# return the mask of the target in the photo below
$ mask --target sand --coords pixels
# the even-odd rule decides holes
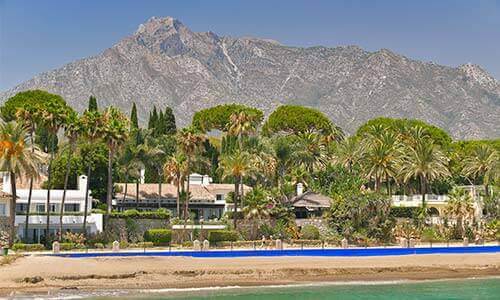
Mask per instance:
[[[226,286],[266,285],[337,281],[361,281],[412,280],[452,278],[462,278],[500,275],[500,253],[492,254],[461,254],[364,257],[264,257],[242,258],[203,258],[179,257],[71,258],[40,256],[21,257],[10,265],[0,266],[0,295],[8,295],[14,292],[49,292],[64,289],[92,290],[113,289],[151,289]]]

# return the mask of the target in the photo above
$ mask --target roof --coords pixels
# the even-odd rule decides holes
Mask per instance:
[[[310,191],[309,191],[297,196],[293,197],[291,200],[292,205],[295,207],[307,207],[326,208],[330,208],[332,199],[328,197],[321,194]]]
[[[234,184],[212,184],[207,185],[193,184],[190,185],[191,200],[215,201],[217,194],[221,193],[225,194],[231,191],[234,191]],[[158,183],[139,184],[139,199],[155,199],[160,198],[173,199],[177,199],[177,187],[171,184],[163,183],[161,189],[161,197],[159,197],[158,190]],[[136,183],[129,183],[127,186],[127,191],[126,198],[136,199]],[[125,183],[116,183],[119,187],[120,192],[116,193],[115,198],[119,200],[123,198],[125,189]],[[245,193],[251,189],[249,186],[244,185],[244,191]]]

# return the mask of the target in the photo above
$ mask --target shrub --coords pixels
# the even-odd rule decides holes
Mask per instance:
[[[17,243],[12,246],[12,250],[17,251],[28,251],[26,252],[33,251],[41,251],[45,250],[45,246],[41,244],[27,244]]]
[[[391,216],[395,218],[412,218],[418,214],[419,208],[420,207],[391,207],[390,213],[390,217]]]
[[[99,249],[104,249],[105,247],[103,243],[95,243],[94,246],[94,248]]]
[[[319,239],[320,235],[319,229],[316,226],[312,225],[304,225],[301,230],[301,239],[311,240],[315,240]]]
[[[210,243],[214,243],[226,241],[237,241],[239,237],[238,233],[236,231],[226,230],[213,230],[215,231],[210,231],[208,234],[208,239]]]
[[[73,243],[68,242],[66,243],[60,243],[60,250],[63,251],[72,250],[77,248],[77,245]]]
[[[141,212],[134,209],[123,211],[125,212],[112,212],[110,216],[113,218],[124,218],[145,219],[169,219],[170,217],[170,211],[167,210],[163,208],[161,208],[155,211],[147,211]]]
[[[170,243],[171,241],[172,235],[172,231],[167,229],[148,229],[144,234],[144,240],[147,242],[151,242],[155,245],[165,245]]]
[[[440,233],[436,229],[432,227],[428,227],[423,229],[421,235],[421,241],[426,242],[438,242],[443,240],[443,238]]]

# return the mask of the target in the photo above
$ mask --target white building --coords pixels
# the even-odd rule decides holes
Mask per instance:
[[[78,177],[77,189],[73,190],[67,190],[64,207],[63,226],[63,231],[81,232],[83,229],[83,217],[85,209],[85,194],[87,178],[84,174]],[[38,242],[46,234],[47,208],[47,190],[38,188],[32,190],[30,210],[28,240]],[[29,189],[24,188],[20,188],[15,190],[18,198],[16,202],[16,217],[15,222],[19,238],[24,239],[24,234],[25,228]],[[60,189],[50,190],[50,213],[49,228],[50,234],[56,234],[59,229],[59,216],[63,193],[64,191]],[[92,234],[102,231],[102,214],[91,214],[92,202],[92,198],[89,193],[88,201],[87,232]],[[2,191],[11,195],[10,176],[6,173],[4,173]],[[9,217],[9,202],[5,201],[4,203],[0,203],[0,216]]]

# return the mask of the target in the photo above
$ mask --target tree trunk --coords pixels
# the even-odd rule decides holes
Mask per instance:
[[[233,226],[236,231],[237,228],[237,210],[239,198],[239,184],[240,180],[239,177],[237,177],[235,178],[234,197],[233,202],[234,206],[233,215]]]
[[[139,183],[139,179],[136,179],[136,193],[135,200],[136,208],[138,211],[139,207],[139,186],[140,188]]]
[[[387,192],[390,197],[392,193],[391,189],[391,185],[389,176],[386,173],[386,178]]]
[[[46,227],[45,242],[46,246],[50,246],[50,238],[49,240],[50,234],[50,216],[51,212],[50,201],[50,196],[52,181],[52,165],[54,157],[55,147],[55,137],[51,137],[51,152],[48,170],[48,185],[47,189],[46,210],[47,214],[46,221]]]
[[[420,185],[421,191],[420,191],[422,195],[422,207],[425,208],[425,204],[426,204],[425,200],[426,188],[426,181],[424,176],[422,174],[420,177]]]
[[[64,188],[62,197],[60,210],[59,227],[59,234],[58,239],[60,243],[62,241],[63,227],[63,222],[64,208],[65,202],[68,183],[70,170],[71,166],[71,162],[73,150],[71,146],[69,153],[68,154],[68,160],[66,166],[66,171],[64,181]]]
[[[25,242],[28,243],[29,223],[30,208],[31,204],[33,187],[33,176],[31,176],[29,182],[29,188],[27,204],[24,233]],[[31,151],[33,154],[35,150],[34,145],[34,140],[33,135],[34,129],[32,126],[30,129],[30,135]]]
[[[16,177],[15,173],[11,171],[10,173],[11,189],[11,195],[12,193],[10,208],[9,207],[10,221],[10,227],[9,244],[9,248],[12,248],[15,238],[16,234],[15,225],[15,216],[16,210],[15,212],[17,196],[16,189]]]
[[[124,192],[123,199],[123,203],[125,202],[128,189],[128,170],[127,173],[125,176],[125,183]]]
[[[180,175],[177,179],[177,190],[176,207],[176,213],[178,218],[180,218],[180,183]]]
[[[113,151],[110,146],[110,148],[108,152],[108,168],[107,189],[107,196],[106,200],[107,208],[107,216],[108,218],[111,213],[112,209],[112,198],[113,192],[112,171],[113,173],[112,167]]]
[[[87,232],[86,227],[88,211],[88,206],[89,196],[88,198],[89,192],[90,183],[91,169],[91,163],[88,164],[87,175],[87,180],[85,198],[84,210],[83,229],[82,227],[85,238],[87,236]]]
[[[375,191],[378,192],[380,191],[380,177],[377,175],[375,175]]]

